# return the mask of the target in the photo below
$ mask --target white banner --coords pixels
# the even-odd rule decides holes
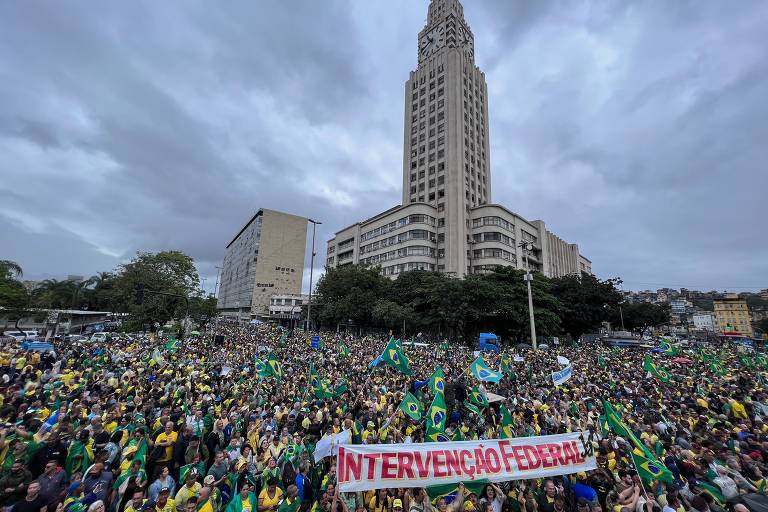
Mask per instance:
[[[343,445],[339,447],[337,470],[338,485],[341,492],[352,492],[384,488],[421,487],[485,479],[496,482],[561,475],[596,469],[596,463],[592,448],[584,433],[571,433],[546,436],[491,440],[410,444]]]
[[[557,358],[558,365],[559,364],[563,366],[567,366],[570,365],[570,361],[568,358],[561,356],[558,355]]]
[[[516,362],[524,362],[524,358],[523,357],[518,355],[514,355],[513,357],[513,361]]]
[[[570,379],[572,375],[572,366],[568,366],[557,372],[553,372],[551,375],[554,385],[558,386],[562,384]]]
[[[326,435],[319,440],[316,445],[314,455],[314,459],[316,463],[323,459],[322,458],[338,454],[338,449],[339,445],[349,443],[351,438],[351,430],[344,430],[337,434]]]

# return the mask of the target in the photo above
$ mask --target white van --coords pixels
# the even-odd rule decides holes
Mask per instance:
[[[107,340],[107,333],[99,332],[93,334],[90,339],[91,342],[106,342]]]
[[[38,340],[39,334],[35,331],[5,331],[5,335],[15,338],[17,341],[32,340]]]

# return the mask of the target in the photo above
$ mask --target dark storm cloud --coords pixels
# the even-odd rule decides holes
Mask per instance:
[[[289,2],[79,3],[8,2],[0,6],[0,226],[4,258],[16,259],[30,276],[86,274],[109,268],[140,250],[182,249],[196,257],[210,289],[226,244],[259,206],[319,218],[317,270],[322,266],[326,240],[339,229],[399,203],[401,195],[403,84],[416,64],[416,36],[426,17],[427,1],[302,1]],[[578,243],[601,276],[622,275],[631,288],[645,288],[644,283],[714,287],[766,286],[768,253],[763,224],[768,107],[765,34],[768,24],[768,8],[763,2],[743,2],[737,10],[719,2],[564,2],[465,0],[465,13],[475,33],[478,61],[489,82],[494,200],[531,219],[540,217],[561,237]]]

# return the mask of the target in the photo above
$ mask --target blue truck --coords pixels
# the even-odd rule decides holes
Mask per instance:
[[[500,352],[500,343],[499,339],[495,334],[489,333],[480,333],[479,338],[479,346],[481,351],[487,351]]]

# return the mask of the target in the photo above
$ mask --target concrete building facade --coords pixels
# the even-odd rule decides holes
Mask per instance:
[[[384,275],[394,278],[401,272],[411,270],[429,270],[443,272],[459,278],[471,273],[488,271],[498,265],[531,268],[552,277],[583,272],[591,273],[591,262],[579,254],[578,246],[564,241],[545,229],[544,221],[529,221],[504,207],[491,202],[491,181],[487,85],[484,74],[475,64],[474,36],[464,17],[463,6],[459,0],[432,0],[429,6],[427,24],[418,36],[418,68],[411,72],[405,86],[403,175],[402,204],[341,230],[328,242],[326,266],[333,267],[359,263],[380,266]],[[533,250],[522,252],[521,243],[530,243]]]
[[[695,329],[705,331],[715,331],[715,322],[714,315],[709,312],[701,312],[699,313],[693,313],[692,318],[693,324]]]
[[[719,331],[723,333],[740,333],[747,336],[752,336],[753,332],[751,324],[751,319],[748,306],[746,300],[738,297],[736,294],[728,294],[722,298],[713,300],[716,326]]]
[[[271,297],[277,295],[296,295],[301,293],[307,236],[307,218],[267,209],[260,209],[246,224],[227,246],[221,274],[221,280],[218,297],[218,311],[224,315],[245,318],[263,318],[269,316]]]

